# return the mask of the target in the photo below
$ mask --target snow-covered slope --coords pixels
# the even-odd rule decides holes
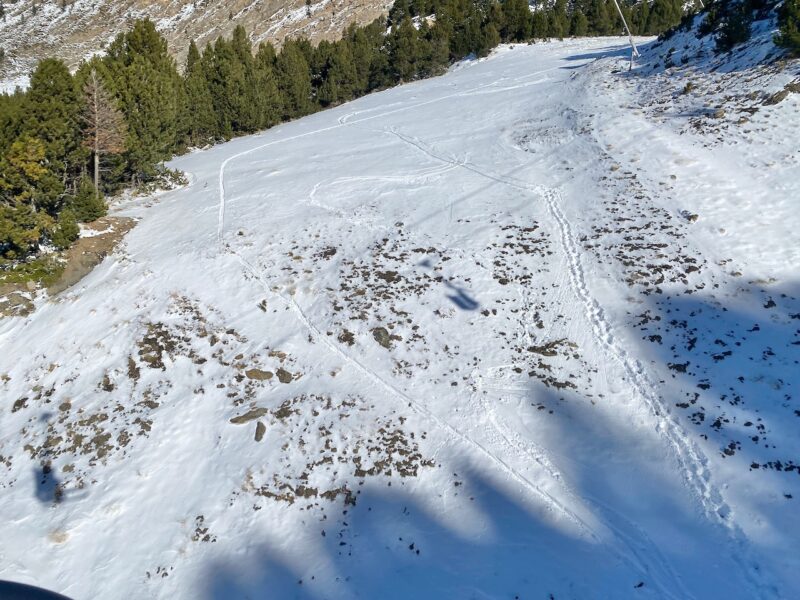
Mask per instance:
[[[800,330],[798,215],[797,94],[761,107],[748,124],[699,129],[647,62],[629,74],[624,41],[604,39],[503,47],[487,60],[467,63],[444,77],[404,86],[173,162],[192,178],[188,188],[116,210],[142,219],[119,251],[73,289],[26,318],[0,321],[0,515],[0,576],[50,587],[77,598],[794,598],[800,593],[799,506]],[[685,83],[709,74],[679,72]]]

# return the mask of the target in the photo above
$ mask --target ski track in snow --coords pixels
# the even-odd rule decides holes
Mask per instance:
[[[459,162],[452,158],[437,153],[420,140],[389,128],[390,133],[430,157],[465,169],[496,182],[540,195],[545,201],[551,215],[559,230],[562,247],[568,260],[570,279],[574,293],[582,304],[597,342],[623,369],[639,397],[658,420],[657,431],[668,443],[678,463],[687,485],[691,489],[707,516],[725,528],[732,543],[731,557],[739,563],[750,580],[754,597],[763,597],[768,592],[772,598],[778,596],[774,584],[765,580],[764,574],[750,556],[740,528],[736,523],[733,513],[712,481],[707,467],[708,461],[699,447],[693,443],[680,425],[663,405],[658,394],[640,362],[633,360],[615,338],[613,329],[602,308],[589,290],[576,241],[570,225],[560,208],[561,193],[557,190],[498,175],[472,164]]]
[[[749,554],[740,529],[735,521],[733,513],[711,480],[711,475],[707,467],[708,461],[700,448],[690,440],[687,434],[664,405],[640,362],[631,358],[625,348],[619,344],[601,306],[589,291],[577,244],[570,225],[560,208],[561,196],[557,190],[546,190],[543,196],[561,234],[562,245],[570,263],[570,277],[575,292],[581,302],[590,321],[595,338],[600,345],[623,369],[629,381],[652,414],[657,417],[657,432],[668,442],[684,476],[686,482],[703,508],[706,516],[725,527],[734,546],[730,553],[731,557],[742,565],[743,571],[749,575],[755,597],[764,597],[763,592],[774,594],[774,586],[765,582],[757,565],[750,562]]]
[[[274,145],[377,119],[455,97],[470,96],[494,85],[490,83],[466,92],[460,92],[353,121],[349,118],[361,113],[355,112],[339,118],[337,124],[264,144],[236,154],[223,161],[219,170],[219,212],[217,236],[224,249],[235,256],[245,269],[256,279],[267,294],[281,299],[305,328],[331,351],[367,378],[465,444],[471,446],[520,485],[544,501],[550,510],[555,510],[578,526],[595,541],[600,541],[600,535],[574,512],[531,481],[486,447],[440,418],[342,349],[316,328],[293,297],[274,293],[254,266],[224,241],[226,199],[224,184],[225,169],[231,162]],[[570,277],[575,293],[586,306],[595,335],[629,374],[636,372],[627,364],[625,352],[616,346],[602,311],[588,291],[571,231],[553,198],[557,191],[494,174],[468,162],[438,154],[421,141],[391,128],[383,131],[414,147],[431,158],[446,163],[446,169],[462,168],[498,183],[533,193],[544,197],[561,233],[562,245],[570,263]],[[588,498],[593,504],[622,522],[627,529],[634,530],[638,540],[608,519],[602,521],[627,550],[626,554],[615,548],[619,557],[640,572],[658,581],[664,576],[670,582],[658,584],[663,598],[692,598],[676,572],[642,529],[593,498]],[[533,448],[517,439],[512,441],[508,430],[500,427],[490,410],[490,421],[506,446],[526,455],[545,470],[550,477],[558,481],[569,495],[574,497],[540,448]],[[688,481],[692,483],[695,470],[677,454]],[[662,414],[651,404],[644,387],[637,385],[637,391],[656,415]],[[540,83],[545,80],[536,80],[491,91],[507,91]],[[337,209],[321,205],[312,200],[312,204],[345,218]],[[551,68],[526,76],[531,77],[555,69]],[[321,184],[317,183],[311,193],[312,199]],[[649,564],[648,556],[658,562],[654,565]],[[678,589],[680,596],[673,596],[671,590]],[[342,180],[361,180],[365,178],[354,177]],[[673,429],[680,429],[678,423],[673,423]],[[637,545],[647,549],[636,550]],[[704,463],[692,456],[700,465]],[[684,443],[687,436],[681,433]]]

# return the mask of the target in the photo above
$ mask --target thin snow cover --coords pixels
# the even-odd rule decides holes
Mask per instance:
[[[0,94],[13,94],[17,89],[24,90],[30,85],[30,77],[26,75],[19,75],[8,79],[0,80]]]
[[[689,99],[677,95],[690,78],[705,90],[694,102],[715,104],[736,90],[734,78],[718,93],[709,70],[675,71],[669,86],[646,59],[629,73],[626,41],[603,38],[509,47],[437,79],[413,83],[173,161],[190,176],[190,185],[154,199],[129,199],[115,211],[142,219],[118,250],[78,285],[24,318],[0,320],[0,515],[0,577],[41,585],[78,599],[101,598],[792,598],[800,595],[800,502],[798,232],[797,96],[760,107],[749,122],[719,127],[691,125],[699,114],[676,109]]]
[[[262,35],[257,38],[260,40],[268,40],[272,38],[277,31],[299,23],[311,16],[324,10],[330,4],[330,0],[324,0],[315,4],[309,4],[301,6],[295,8],[283,7],[276,11],[276,15],[284,15],[276,20]]]

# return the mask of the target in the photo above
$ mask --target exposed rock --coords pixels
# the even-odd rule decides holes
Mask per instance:
[[[240,424],[244,424],[254,420],[260,418],[268,413],[268,409],[264,408],[255,408],[241,415],[234,417],[230,419],[230,423],[239,425]]]
[[[268,380],[272,379],[273,375],[272,371],[265,371],[257,368],[253,368],[245,371],[245,375],[250,379],[260,381]]]
[[[255,441],[258,442],[262,441],[266,431],[266,427],[262,421],[258,421],[256,426],[255,437]]]
[[[293,380],[293,374],[282,368],[279,368],[276,373],[277,373],[277,377],[280,382],[284,384],[288,384]]]
[[[379,344],[385,348],[389,349],[391,346],[391,336],[385,328],[381,327],[377,327],[372,330],[373,337]]]

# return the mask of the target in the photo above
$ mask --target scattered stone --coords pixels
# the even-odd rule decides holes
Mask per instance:
[[[282,368],[279,368],[276,373],[279,381],[284,384],[288,384],[292,381],[293,377],[292,373]]]
[[[230,423],[239,425],[240,424],[244,424],[254,420],[262,417],[268,413],[268,409],[264,408],[255,408],[241,415],[234,417],[230,419]]]
[[[682,210],[680,213],[681,217],[688,221],[688,222],[692,223],[696,222],[699,218],[699,215],[690,212],[686,210]]]
[[[337,340],[341,343],[345,343],[350,346],[354,345],[355,339],[354,334],[345,328],[339,335]]]
[[[255,441],[258,442],[262,441],[266,431],[266,427],[262,421],[258,421],[256,426],[255,437]]]
[[[376,328],[372,329],[373,338],[383,347],[387,349],[391,348],[391,336],[385,328],[381,327]]]

